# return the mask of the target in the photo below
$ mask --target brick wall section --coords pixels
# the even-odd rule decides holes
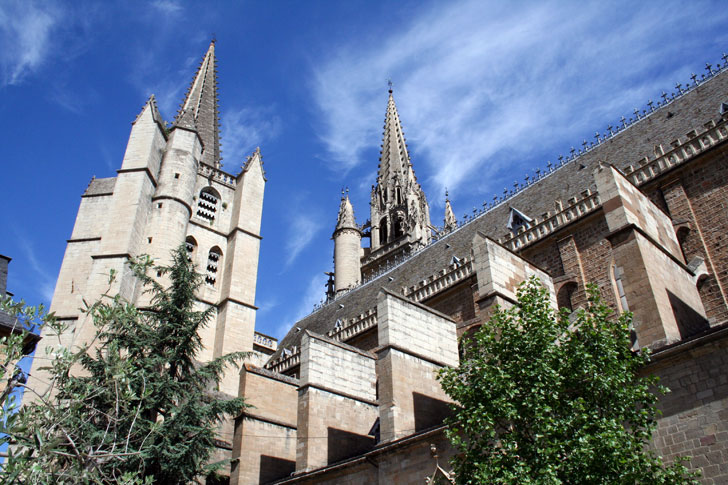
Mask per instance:
[[[709,268],[711,275],[700,289],[706,308],[714,322],[721,322],[728,319],[728,307],[725,302],[728,291],[728,219],[728,186],[725,182],[728,178],[728,147],[722,146],[706,154],[701,163],[686,167],[680,174],[680,182],[694,216],[693,224],[683,247],[688,258],[695,255],[703,256]],[[672,204],[670,209],[673,219],[689,217],[684,204]],[[679,202],[674,197],[669,202]],[[680,196],[679,192],[673,195]]]
[[[674,348],[665,359],[658,353],[653,356],[654,362],[644,371],[658,375],[661,383],[672,391],[661,398],[658,406],[664,415],[658,420],[658,427],[653,436],[653,446],[669,463],[679,456],[691,457],[689,467],[702,470],[701,484],[723,484],[728,482],[728,336],[724,330],[694,345],[689,345],[684,349]]]
[[[586,279],[585,278],[581,257],[573,235],[569,235],[561,239],[557,240],[557,244],[564,273],[566,275],[570,276],[577,285],[575,292],[571,296],[571,301],[572,309],[574,309],[585,300]]]
[[[686,262],[690,262],[696,257],[701,257],[706,262],[710,275],[700,286],[699,290],[708,316],[713,324],[720,322],[728,317],[725,296],[716,277],[716,270],[711,253],[706,246],[701,226],[697,222],[691,203],[686,194],[682,181],[678,179],[662,187],[661,191],[664,195],[672,219],[677,225],[688,229],[681,242],[681,248],[684,254]],[[726,221],[721,221],[722,225],[726,225]]]
[[[421,301],[426,305],[448,315],[451,318],[458,323],[471,320],[476,317],[476,308],[474,300],[474,288],[477,283],[475,276],[471,276],[447,290],[429,299]]]

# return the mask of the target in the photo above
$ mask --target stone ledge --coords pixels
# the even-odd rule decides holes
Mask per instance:
[[[416,301],[407,298],[385,287],[380,288],[380,292],[394,297],[408,304],[416,307],[441,318],[454,323],[456,322],[453,319],[447,315],[441,312]]]

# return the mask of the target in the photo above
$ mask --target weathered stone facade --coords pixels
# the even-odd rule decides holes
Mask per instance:
[[[654,361],[643,372],[658,375],[671,392],[658,403],[663,414],[651,445],[670,462],[677,456],[691,457],[690,467],[702,469],[702,483],[728,482],[728,372],[725,365],[728,360],[728,244],[728,115],[721,107],[728,99],[728,74],[724,68],[587,148],[460,224],[454,223],[449,198],[445,229],[423,248],[408,246],[412,233],[382,245],[371,231],[372,246],[361,258],[362,284],[338,295],[295,324],[264,368],[279,374],[299,377],[315,356],[302,350],[309,335],[320,334],[376,356],[376,424],[368,434],[375,442],[356,456],[318,463],[318,468],[298,462],[294,472],[280,470],[277,483],[420,483],[447,468],[447,457],[454,453],[443,436],[442,419],[448,413],[447,400],[434,375],[443,365],[458,365],[457,337],[475,329],[492,314],[494,305],[513,305],[517,284],[535,274],[550,291],[553,306],[575,309],[586,304],[586,283],[596,283],[603,299],[616,311],[633,311],[635,347],[651,347]],[[293,429],[300,450],[317,446],[315,439],[334,440],[334,434],[314,437]],[[318,402],[327,417],[339,396],[330,393]],[[342,362],[325,358],[331,376],[342,371]],[[372,421],[368,411],[357,418],[363,431]],[[393,140],[391,131],[385,129],[385,145]],[[232,474],[232,483],[248,483]],[[395,112],[390,94],[388,113]]]
[[[125,263],[129,257],[147,253],[159,263],[169,263],[172,250],[186,243],[189,256],[207,281],[198,294],[199,307],[216,307],[216,317],[201,333],[203,347],[197,358],[203,362],[233,351],[256,351],[261,361],[276,349],[276,341],[255,332],[255,297],[263,197],[266,180],[260,150],[255,150],[235,176],[221,170],[218,145],[215,46],[213,42],[204,56],[177,117],[170,127],[162,119],[152,95],[134,121],[123,161],[116,177],[92,180],[82,197],[75,225],[67,246],[50,309],[70,327],[61,337],[61,345],[73,346],[89,343],[95,334],[94,326],[79,309],[87,302],[94,302],[105,292],[116,293],[142,307],[150,303]],[[46,330],[36,352],[29,383],[41,394],[48,387],[44,366],[47,347],[59,342]],[[232,446],[233,420],[221,426],[219,457],[229,457]],[[239,386],[238,370],[232,368],[224,376],[219,391],[232,396],[237,395]],[[109,284],[110,270],[116,270],[116,279]]]
[[[122,166],[114,178],[92,180],[82,199],[73,233],[69,239],[51,309],[73,329],[60,340],[67,345],[89,341],[94,331],[77,308],[108,290],[108,272],[114,268],[119,275],[110,289],[143,306],[146,302],[124,264],[128,256],[145,253],[165,262],[171,249],[184,242],[208,282],[199,295],[199,305],[217,307],[217,322],[203,330],[203,361],[233,350],[258,350],[262,358],[225,377],[221,391],[244,397],[253,407],[221,427],[219,457],[232,456],[230,483],[420,484],[437,473],[444,479],[452,453],[441,425],[450,405],[435,376],[439,368],[459,365],[458,338],[482,324],[497,306],[513,305],[517,284],[536,275],[550,291],[552,306],[576,309],[586,302],[586,283],[595,282],[605,302],[617,311],[628,310],[634,313],[636,345],[653,349],[654,360],[643,372],[657,374],[672,391],[659,402],[663,413],[652,446],[669,460],[681,455],[689,456],[707,484],[728,482],[728,258],[728,116],[720,106],[728,101],[728,70],[726,66],[602,138],[493,203],[467,221],[456,222],[449,198],[444,229],[437,233],[430,224],[428,203],[415,177],[392,92],[389,96],[379,171],[372,193],[370,222],[358,225],[347,195],[342,200],[334,233],[335,275],[327,302],[293,325],[280,343],[255,331],[255,288],[265,176],[259,151],[254,152],[236,176],[220,170],[213,44],[206,54],[173,125],[168,129],[151,98],[134,122]]]

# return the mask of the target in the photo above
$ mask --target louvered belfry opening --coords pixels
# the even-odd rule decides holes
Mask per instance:
[[[206,270],[206,275],[205,280],[207,284],[214,287],[216,285],[218,270],[218,265],[220,264],[222,257],[222,253],[220,249],[216,246],[211,248],[208,256],[208,260]]]
[[[213,189],[206,187],[200,192],[198,201],[197,214],[198,216],[211,222],[213,222],[215,219],[220,198],[219,194]]]

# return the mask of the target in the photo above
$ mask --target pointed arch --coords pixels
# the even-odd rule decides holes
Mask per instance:
[[[222,264],[222,260],[223,254],[221,250],[218,246],[213,246],[210,250],[208,254],[208,259],[206,269],[206,274],[205,281],[209,286],[215,287],[217,282],[218,270],[219,265]]]
[[[188,261],[193,261],[197,250],[198,245],[196,239],[192,236],[187,236],[185,242],[185,246],[187,251],[188,257]]]

